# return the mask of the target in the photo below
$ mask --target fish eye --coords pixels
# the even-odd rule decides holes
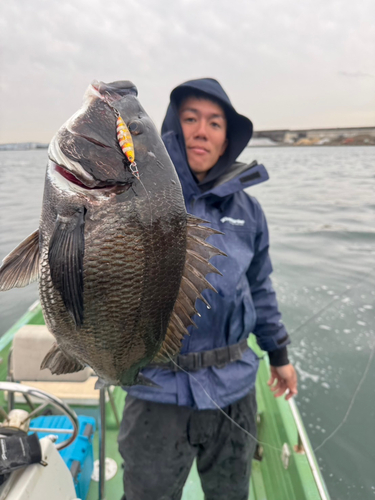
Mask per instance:
[[[144,129],[143,123],[141,121],[135,120],[130,123],[128,127],[129,130],[132,135],[139,135],[143,133]]]

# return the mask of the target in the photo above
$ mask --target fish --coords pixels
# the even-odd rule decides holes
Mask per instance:
[[[56,132],[49,146],[42,209],[39,227],[4,258],[0,271],[0,291],[23,286],[39,279],[39,296],[46,324],[56,341],[41,363],[41,369],[47,368],[54,374],[74,373],[87,366],[91,367],[103,385],[153,385],[139,371],[152,362],[164,362],[179,353],[188,326],[195,324],[192,318],[197,312],[195,305],[197,298],[208,304],[202,294],[203,289],[215,290],[205,276],[209,273],[221,273],[208,261],[214,256],[226,254],[206,241],[209,236],[222,233],[208,226],[206,222],[187,213],[178,176],[154,124],[140,103],[136,86],[130,80],[107,83],[94,80],[85,91],[82,107]]]

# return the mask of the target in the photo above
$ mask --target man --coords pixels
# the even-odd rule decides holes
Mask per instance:
[[[219,293],[205,290],[204,294],[211,306],[210,311],[201,301],[197,301],[198,316],[194,317],[198,329],[189,328],[190,336],[185,338],[177,362],[184,370],[177,370],[172,362],[166,367],[150,366],[142,372],[161,388],[138,386],[129,388],[119,439],[119,447],[124,460],[124,500],[178,500],[195,457],[206,500],[247,500],[252,459],[255,449],[256,419],[255,380],[259,361],[254,352],[247,347],[247,336],[252,332],[256,335],[259,345],[269,353],[271,368],[270,385],[276,396],[282,396],[288,389],[287,399],[297,393],[297,377],[287,355],[288,334],[283,326],[269,275],[272,271],[268,250],[269,244],[266,220],[258,202],[242,190],[269,178],[264,167],[255,163],[247,165],[235,161],[251,139],[252,125],[249,119],[237,113],[219,83],[212,79],[200,79],[184,83],[172,91],[171,100],[162,129],[162,136],[180,179],[188,212],[209,221],[211,226],[226,234],[210,236],[210,241],[226,253],[228,257],[218,256],[210,260],[224,276],[209,274],[208,279]],[[217,405],[248,433],[237,427],[217,409]]]

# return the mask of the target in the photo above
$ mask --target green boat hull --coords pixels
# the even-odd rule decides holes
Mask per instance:
[[[258,460],[253,460],[249,500],[329,500],[329,495],[322,477],[296,405],[290,404],[283,398],[275,398],[267,385],[269,374],[268,356],[260,362],[256,385],[258,409]],[[111,405],[106,403],[106,456],[115,460],[118,466],[117,474],[105,484],[106,499],[120,500],[123,493],[121,459],[117,449],[118,426]],[[14,335],[23,326],[27,324],[43,325],[44,321],[40,306],[37,302],[20,319],[0,340],[0,380],[5,381],[7,377],[7,362]],[[194,464],[183,491],[183,500],[203,500],[204,496],[200,484],[198,473]],[[113,390],[113,398],[118,414],[122,415],[126,394],[119,386]],[[99,406],[89,407],[72,406],[77,414],[89,414],[99,418]],[[91,481],[87,500],[98,500],[98,482]],[[250,337],[249,343],[261,358],[263,354],[256,344],[254,336]],[[94,437],[94,447],[96,459],[98,455],[98,432]],[[0,394],[0,405],[5,407],[4,394]]]

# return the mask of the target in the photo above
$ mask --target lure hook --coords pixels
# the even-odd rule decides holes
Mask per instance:
[[[130,169],[132,174],[139,180],[139,172],[135,160],[135,155],[134,146],[131,134],[128,128],[123,120],[120,115],[118,115],[117,122],[117,138],[122,151],[128,160],[130,164]]]
[[[110,95],[107,91],[104,98],[106,103],[112,110],[117,118],[116,125],[117,138],[122,151],[126,157],[129,162],[129,167],[131,172],[133,176],[140,180],[139,172],[135,160],[135,155],[134,146],[131,134],[129,130],[121,116],[118,110],[111,104],[109,100]]]

